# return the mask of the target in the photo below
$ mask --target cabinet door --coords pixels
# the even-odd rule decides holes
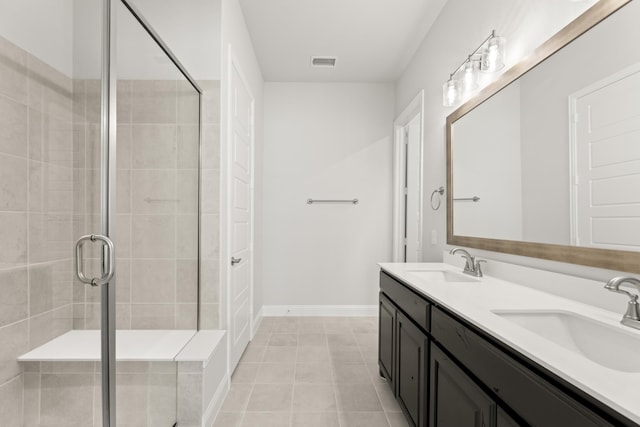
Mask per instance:
[[[401,313],[397,311],[397,352],[396,356],[397,366],[396,386],[397,390],[397,399],[411,427],[426,427],[428,423],[427,413],[428,407],[427,394],[428,388],[428,353],[429,349],[427,336],[422,332],[406,317]]]
[[[394,352],[396,337],[396,308],[384,294],[380,293],[379,300],[379,352],[378,357],[380,373],[386,378],[395,394],[395,365],[394,360],[395,356]]]
[[[513,419],[499,407],[498,406],[497,413],[497,421],[496,426],[499,427],[520,427],[521,425]]]
[[[496,404],[447,356],[435,345],[435,344],[431,343],[431,356],[430,407],[431,420],[430,427],[492,427],[496,425]]]

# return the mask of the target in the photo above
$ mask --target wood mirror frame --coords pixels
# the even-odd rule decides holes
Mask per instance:
[[[447,244],[556,261],[635,273],[640,273],[640,252],[613,250],[506,240],[453,235],[453,225],[452,124],[530,70],[632,0],[601,0],[561,30],[527,57],[504,73],[494,82],[485,88],[477,95],[450,114],[446,120],[446,135],[447,189]]]

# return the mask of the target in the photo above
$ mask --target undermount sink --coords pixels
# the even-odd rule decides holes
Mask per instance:
[[[409,273],[421,279],[428,281],[445,282],[460,283],[479,282],[479,279],[463,274],[450,271],[446,270],[418,270],[414,271],[409,271]]]
[[[575,313],[564,311],[522,310],[492,310],[493,313],[567,349],[579,354],[600,365],[615,370],[625,372],[640,372],[640,363],[637,358],[640,353],[640,335],[624,330],[624,326],[617,327],[597,321]]]

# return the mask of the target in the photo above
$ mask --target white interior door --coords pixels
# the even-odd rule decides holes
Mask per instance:
[[[231,110],[229,115],[231,132],[230,151],[231,176],[230,191],[230,249],[231,259],[229,291],[229,308],[230,322],[229,326],[230,342],[230,368],[232,372],[249,342],[251,333],[252,253],[252,158],[254,127],[254,99],[249,91],[236,62],[231,60],[230,84]]]
[[[640,67],[635,67],[593,86],[583,95],[575,97],[575,124],[574,161],[576,174],[574,178],[575,192],[575,244],[581,246],[633,250],[640,249],[640,152],[640,98],[631,94],[640,93]]]
[[[417,114],[405,127],[406,147],[406,177],[405,186],[406,190],[405,233],[405,262],[417,262],[421,261],[421,235],[422,231],[420,225],[422,215],[421,204],[421,184],[420,168],[421,162],[421,114]]]

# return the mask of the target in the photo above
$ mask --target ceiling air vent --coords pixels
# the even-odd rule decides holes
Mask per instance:
[[[311,59],[311,66],[313,67],[330,68],[334,68],[336,63],[336,57],[328,57],[312,56]]]

